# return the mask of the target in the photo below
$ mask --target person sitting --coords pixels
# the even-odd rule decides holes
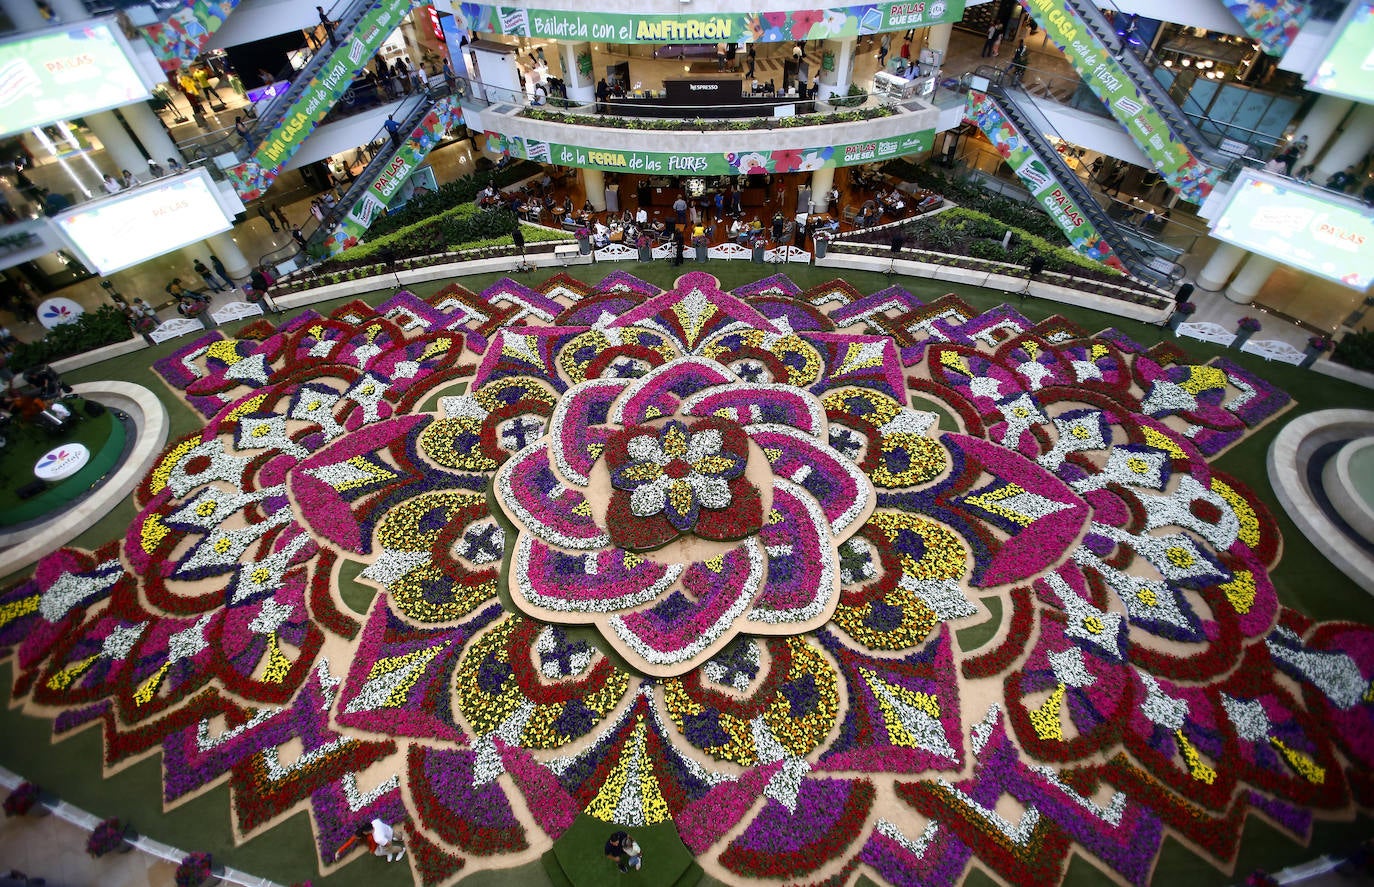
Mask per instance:
[[[190,296],[186,295],[178,301],[177,312],[184,317],[190,317],[200,314],[204,309],[203,304]]]
[[[586,199],[582,207],[582,213],[589,215],[595,211],[594,207],[590,200],[591,199]]]
[[[605,224],[599,220],[594,223],[593,234],[593,240],[598,249],[609,244],[609,230]]]
[[[729,239],[738,241],[745,230],[745,226],[741,220],[736,217],[731,223],[728,229]]]

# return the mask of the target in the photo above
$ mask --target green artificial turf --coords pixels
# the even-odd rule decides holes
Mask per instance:
[[[13,422],[2,431],[7,440],[0,456],[0,527],[33,520],[64,506],[96,484],[118,460],[125,441],[124,426],[108,410],[97,416],[86,416],[83,402],[73,399],[66,404],[79,418],[58,436],[27,422]],[[90,460],[79,472],[63,481],[49,482],[46,491],[29,499],[20,498],[18,490],[35,479],[34,468],[39,459],[54,448],[70,444],[83,444],[90,452]]]
[[[896,284],[927,301],[951,291],[979,311],[1009,302],[1034,322],[1057,313],[1093,333],[1112,325],[1146,347],[1166,339],[1177,343],[1196,362],[1221,354],[1292,394],[1298,404],[1213,463],[1256,491],[1271,508],[1285,539],[1283,558],[1271,574],[1281,602],[1320,620],[1344,619],[1374,624],[1374,600],[1325,560],[1279,509],[1266,473],[1265,454],[1281,426],[1302,413],[1329,408],[1367,406],[1374,397],[1369,390],[1294,367],[1267,363],[1253,356],[1189,340],[1175,340],[1167,330],[1083,308],[1033,300],[1022,303],[1000,291],[900,276],[798,265],[762,267],[738,261],[673,267],[661,262],[572,267],[565,273],[590,284],[619,269],[666,288],[682,273],[702,269],[718,277],[725,291],[774,273],[784,273],[803,289],[841,277],[864,294]],[[362,858],[326,880],[316,874],[308,817],[301,812],[240,846],[233,846],[227,790],[224,784],[165,813],[161,808],[161,761],[156,752],[109,779],[100,778],[101,743],[99,729],[87,729],[55,745],[50,743],[50,720],[23,715],[8,704],[13,665],[0,665],[0,763],[100,816],[121,816],[143,833],[186,850],[211,850],[224,863],[285,883],[312,878],[317,885],[381,885],[410,883],[410,868]],[[1323,852],[1345,850],[1374,829],[1374,822],[1364,818],[1352,823],[1316,823],[1311,848],[1304,848],[1254,815],[1247,819],[1233,878],[1169,839],[1154,872],[1154,882],[1212,886],[1233,883],[1258,866],[1271,870],[1309,860]],[[69,383],[117,378],[146,386],[161,396],[169,411],[172,440],[201,428],[204,422],[151,371],[153,362],[185,344],[178,340],[63,375]],[[539,859],[514,869],[474,872],[463,880],[465,887],[541,887],[552,884]],[[89,549],[123,534],[136,515],[130,500],[91,526],[73,544]],[[364,613],[375,591],[354,579],[357,567],[344,563],[339,581],[344,601],[357,612]],[[996,633],[1003,608],[991,607],[993,618],[958,631],[960,649],[975,649]],[[1093,864],[1074,856],[1064,882],[1074,887],[1112,883]],[[597,862],[607,827],[597,823],[597,840],[576,851],[578,870]],[[477,293],[507,274],[497,273],[460,278],[456,281]],[[428,296],[451,281],[439,281],[410,288],[419,296]],[[975,866],[965,883],[980,887],[994,883]],[[374,305],[391,295],[391,289],[363,296]],[[323,315],[349,298],[311,307]],[[550,275],[542,270],[522,282],[538,283]],[[672,825],[662,826],[665,848]],[[280,324],[296,311],[270,319]],[[716,880],[704,876],[701,884],[716,885]],[[940,428],[952,427],[946,414]],[[225,329],[231,335],[241,324]]]

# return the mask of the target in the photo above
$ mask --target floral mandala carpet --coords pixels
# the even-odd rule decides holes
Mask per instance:
[[[14,660],[16,702],[51,719],[57,741],[83,728],[102,731],[107,769],[160,751],[165,807],[227,780],[238,839],[307,809],[322,873],[359,820],[405,821],[415,880],[430,885],[537,859],[581,814],[629,828],[669,822],[708,872],[729,882],[845,883],[859,871],[889,884],[954,884],[975,864],[1014,884],[1056,883],[1076,852],[1121,882],[1146,883],[1167,835],[1225,871],[1233,862],[1244,820],[1256,814],[1304,843],[1316,817],[1345,819],[1374,802],[1374,637],[1364,625],[1313,622],[1278,603],[1269,575],[1282,543],[1264,503],[1208,462],[1289,405],[1289,396],[1227,360],[1189,366],[1172,346],[1143,347],[1112,329],[1092,335],[1057,317],[1035,325],[1007,306],[979,314],[951,295],[926,305],[896,286],[865,297],[840,280],[804,291],[780,275],[725,293],[708,274],[686,273],[668,293],[619,271],[592,287],[561,275],[534,289],[506,279],[478,295],[454,284],[426,301],[403,291],[376,309],[361,303],[187,343],[155,368],[207,420],[203,430],[172,443],[136,493],[139,514],[125,536],[93,552],[58,549],[0,598],[0,650]],[[997,634],[966,652],[954,631],[992,620]],[[365,613],[348,607],[342,587],[373,593]]]

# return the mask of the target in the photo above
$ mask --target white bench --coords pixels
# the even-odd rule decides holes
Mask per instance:
[[[1299,366],[1306,357],[1305,353],[1300,351],[1289,343],[1277,340],[1255,340],[1251,339],[1241,346],[1240,351],[1263,357],[1267,361],[1277,361]]]
[[[242,301],[234,301],[226,304],[210,314],[216,325],[260,315],[264,314],[261,305]]]
[[[1176,331],[1176,336],[1188,337],[1229,347],[1237,337],[1235,333],[1215,323],[1207,322],[1188,323],[1180,323]]]
[[[149,334],[149,338],[155,343],[160,343],[192,333],[206,330],[205,324],[197,318],[176,317],[163,322]]]

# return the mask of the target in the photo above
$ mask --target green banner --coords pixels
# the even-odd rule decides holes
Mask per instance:
[[[411,0],[378,0],[364,15],[349,34],[340,36],[339,45],[332,50],[328,59],[248,160],[226,171],[238,194],[245,200],[256,199],[269,187],[282,167],[352,84],[352,79],[372,58],[383,42],[398,26],[411,7]]]
[[[741,12],[686,12],[670,15],[606,12],[502,6],[463,2],[456,12],[471,31],[543,39],[602,41],[617,43],[655,43],[778,42],[831,39],[957,22],[963,17],[964,0],[914,0],[910,2],[869,3],[821,8]]]
[[[655,152],[586,147],[512,137],[487,131],[487,151],[551,164],[647,174],[694,175],[778,174],[883,161],[910,153],[930,151],[935,131],[929,130],[849,144],[794,149],[742,150],[735,152]]]
[[[1374,38],[1374,0],[1357,0],[1348,20],[1308,84],[1311,89],[1344,97],[1363,103],[1374,103]]]
[[[456,98],[445,97],[439,100],[394,153],[389,163],[369,182],[366,190],[326,239],[325,246],[329,254],[333,255],[357,244],[361,237],[380,214],[394,199],[402,186],[426,158],[428,154],[449,129],[461,122],[462,112]]]
[[[1158,172],[1187,201],[1200,204],[1208,195],[1221,172],[1200,161],[1173,132],[1150,100],[1136,86],[1127,71],[1097,39],[1080,15],[1067,0],[1021,0],[1022,4],[1046,32],[1048,38],[1058,46],[1083,80],[1101,100],[1151,161]]]
[[[1113,249],[1099,233],[1048,166],[1034,151],[1025,137],[991,97],[982,92],[970,90],[966,98],[965,118],[979,128],[1065,234],[1074,248],[1083,255],[1122,271],[1127,271]]]

